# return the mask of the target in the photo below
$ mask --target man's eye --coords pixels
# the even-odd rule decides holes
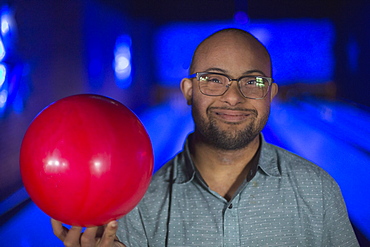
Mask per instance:
[[[208,81],[216,83],[223,83],[217,78],[209,78]]]
[[[259,88],[261,88],[265,87],[265,83],[264,83],[263,79],[259,78],[258,78],[251,80],[247,80],[244,84],[244,85],[249,86],[255,86]]]
[[[216,77],[212,77],[206,76],[204,77],[200,77],[200,81],[205,81],[215,83],[222,83],[222,80]]]
[[[251,86],[256,85],[256,81],[251,79],[243,81],[242,80],[242,85],[247,86]]]

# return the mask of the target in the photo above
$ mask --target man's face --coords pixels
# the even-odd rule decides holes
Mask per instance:
[[[277,91],[277,87],[275,83],[271,88],[265,99],[247,99],[241,94],[235,81],[225,94],[221,96],[207,96],[200,93],[197,79],[184,79],[182,82],[182,90],[189,104],[192,104],[192,113],[195,125],[195,134],[206,143],[219,149],[226,150],[235,150],[240,149],[246,146],[257,137],[265,125],[269,115],[271,101]],[[250,41],[243,36],[236,34],[227,34],[223,33],[213,37],[205,42],[198,50],[195,57],[194,72],[201,72],[205,71],[222,73],[227,75],[231,78],[238,78],[245,75],[257,75],[271,77],[271,68],[269,58],[262,48],[253,41]]]

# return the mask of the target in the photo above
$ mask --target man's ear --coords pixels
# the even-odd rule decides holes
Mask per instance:
[[[276,83],[272,83],[271,88],[271,96],[270,100],[272,101],[275,96],[277,95],[278,91],[278,85]]]
[[[188,105],[191,105],[192,93],[193,89],[193,85],[192,80],[188,78],[183,78],[185,79],[182,79],[180,86],[182,92],[186,100]]]

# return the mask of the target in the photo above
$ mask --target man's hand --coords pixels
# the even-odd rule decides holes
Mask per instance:
[[[116,232],[118,228],[118,225],[116,221],[109,222],[106,226],[94,227],[90,227],[86,228],[84,232],[81,233],[82,227],[78,227],[72,226],[69,230],[65,227],[58,220],[51,219],[51,222],[54,234],[63,242],[66,247],[126,247],[121,243],[119,242],[116,236]]]

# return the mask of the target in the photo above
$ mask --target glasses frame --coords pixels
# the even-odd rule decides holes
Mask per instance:
[[[203,92],[202,91],[200,87],[200,83],[198,83],[199,89],[202,94],[209,96],[221,96],[223,95],[228,91],[231,86],[233,81],[236,81],[238,86],[239,91],[242,95],[244,97],[250,99],[264,99],[268,93],[268,92],[273,81],[273,78],[261,76],[252,75],[246,76],[242,76],[237,79],[230,78],[229,76],[221,73],[213,72],[197,72],[188,76],[189,79],[196,78],[198,82],[200,82],[200,78],[202,75],[209,74],[219,75],[224,76],[229,80],[229,84],[226,85],[226,89],[222,94],[216,95],[210,95]],[[267,90],[264,96],[259,98],[248,97],[244,95],[244,94],[241,89],[240,82],[244,77],[253,77],[265,79],[268,81],[268,85]]]

